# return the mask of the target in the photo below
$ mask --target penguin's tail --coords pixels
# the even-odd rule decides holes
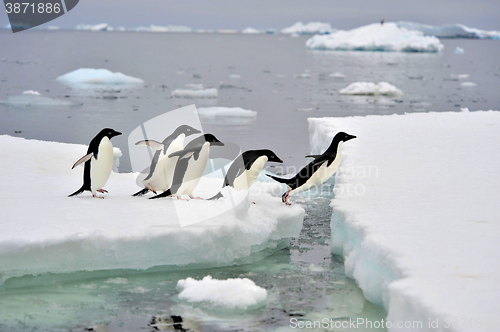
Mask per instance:
[[[73,193],[67,196],[70,197],[75,196],[80,194],[84,192],[84,191],[88,189],[85,188],[85,184],[83,185],[82,186],[82,187]]]
[[[218,192],[217,194],[212,197],[207,199],[208,200],[215,200],[225,197],[220,193],[222,192]]]
[[[288,179],[282,178],[268,174],[265,174],[269,177],[273,179],[278,182],[283,183],[288,185],[294,182],[293,177],[292,179]]]
[[[143,189],[132,195],[132,196],[137,197],[142,196],[149,192],[150,190],[149,188],[145,188]]]
[[[171,190],[169,188],[168,190],[160,194],[149,198],[150,199],[155,199],[171,196],[172,194]]]

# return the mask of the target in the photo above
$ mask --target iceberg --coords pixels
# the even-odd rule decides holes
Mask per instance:
[[[348,95],[371,95],[378,96],[376,95],[393,96],[399,96],[403,94],[403,92],[392,85],[386,82],[379,82],[378,84],[371,82],[355,82],[342,89],[338,92],[341,94]]]
[[[310,22],[304,25],[302,22],[298,22],[293,25],[289,27],[282,29],[281,32],[283,34],[306,34],[310,35],[315,34],[328,34],[336,31],[331,27],[330,23],[316,22]]]
[[[454,52],[454,54],[464,54],[465,52],[463,48],[457,46]]]
[[[394,23],[386,23],[382,25],[380,23],[376,23],[354,29],[349,31],[339,30],[328,35],[317,35],[307,40],[306,45],[308,49],[317,50],[365,51],[430,52],[440,52],[444,47],[436,37],[432,36],[424,36],[422,32],[399,27]]]
[[[384,306],[388,313],[387,322],[421,322],[420,327],[411,331],[444,331],[458,317],[462,318],[463,325],[454,324],[453,331],[489,330],[483,325],[479,328],[470,322],[498,322],[500,290],[499,284],[500,218],[498,184],[500,180],[498,169],[500,154],[497,143],[500,137],[500,111],[477,111],[471,112],[417,113],[402,115],[309,119],[311,150],[313,154],[323,151],[337,131],[345,131],[356,135],[357,139],[343,146],[343,161],[335,177],[335,197],[332,201],[333,213],[331,223],[331,251],[344,257],[346,275],[356,280],[367,300]],[[394,326],[392,330],[409,330]],[[432,326],[428,323],[439,321]]]
[[[68,73],[67,73],[56,78],[59,82],[70,85],[81,87],[93,87],[107,85],[118,85],[122,86],[131,85],[141,85],[145,83],[142,79],[128,76],[120,72],[112,72],[106,69],[81,68]]]
[[[0,99],[0,104],[15,107],[63,107],[80,106],[83,104],[69,101],[63,100],[47,97],[42,96],[38,91],[28,90],[29,91],[24,91],[22,95],[10,96],[1,100]]]
[[[112,31],[113,29],[109,24],[105,23],[99,23],[101,24],[92,25],[82,24],[78,24],[75,28],[75,30],[94,31]]]
[[[242,202],[233,209],[230,199],[208,200],[175,201],[169,198],[156,200],[139,199],[130,195],[137,190],[135,178],[137,174],[112,172],[106,188],[109,192],[104,199],[93,199],[90,194],[76,197],[66,196],[82,184],[82,167],[71,170],[71,165],[86,152],[88,146],[25,139],[2,135],[0,139],[0,145],[3,155],[0,164],[4,186],[10,189],[0,192],[1,207],[0,212],[0,281],[11,277],[29,274],[58,273],[112,269],[147,269],[157,266],[173,267],[192,266],[214,267],[253,262],[289,245],[291,238],[299,236],[305,211],[299,206],[285,207],[279,197],[271,195],[277,189],[273,183],[256,182]],[[219,191],[223,181],[222,177],[204,177],[195,191],[195,196],[210,197]],[[181,213],[184,219],[204,217],[202,222],[181,228],[179,217]]]
[[[173,32],[188,33],[193,31],[193,29],[189,27],[185,26],[170,25],[164,26],[160,26],[151,24],[149,27],[139,27],[134,29],[134,31],[141,32]]]
[[[264,305],[267,298],[267,291],[263,288],[258,286],[251,280],[247,278],[231,278],[224,280],[213,279],[211,276],[207,276],[200,280],[196,280],[192,278],[182,279],[178,281],[177,288],[181,290],[179,295],[179,299],[194,303],[204,304],[210,308],[218,308],[224,310],[235,310],[242,311],[255,308]]]
[[[257,29],[250,27],[248,27],[242,30],[243,35],[244,34],[260,34],[266,32],[262,30],[257,30]]]
[[[462,38],[485,39],[500,39],[500,31],[489,31],[472,28],[466,26],[462,24],[448,24],[440,26],[435,26],[405,21],[395,22],[399,27],[405,28],[409,30],[416,30],[420,31],[425,35],[430,35],[435,36],[439,38]]]
[[[228,117],[242,117],[246,118],[248,117],[253,118],[257,116],[257,112],[249,110],[244,109],[239,107],[208,107],[204,108],[197,108],[197,111],[200,116],[209,118]]]

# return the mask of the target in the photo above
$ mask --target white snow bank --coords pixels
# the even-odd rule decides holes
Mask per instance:
[[[378,84],[371,82],[355,82],[344,88],[339,91],[340,94],[351,95],[377,95],[394,96],[398,96],[403,94],[403,92],[392,85],[386,82],[379,82]]]
[[[289,27],[282,29],[280,33],[287,34],[327,34],[331,33],[336,30],[331,27],[330,23],[318,22],[310,22],[304,25],[302,22],[298,22],[293,25]]]
[[[382,24],[376,23],[347,31],[339,30],[329,35],[319,36],[314,36],[306,42],[306,48],[320,50],[338,50],[379,51],[421,52],[440,52],[444,47],[436,37],[432,36],[424,36],[420,31],[410,30],[398,27],[395,23],[388,23]]]
[[[21,139],[4,135],[0,137],[2,185],[10,190],[0,190],[0,227],[0,280],[15,276],[48,272],[58,273],[84,270],[88,271],[106,269],[144,269],[162,265],[183,266],[187,265],[218,266],[252,262],[288,245],[291,237],[297,237],[302,227],[304,211],[299,205],[288,207],[284,205],[279,197],[273,197],[268,192],[276,189],[273,183],[256,182],[243,202],[233,209],[231,199],[178,201],[171,198],[152,200],[130,196],[138,190],[134,174],[112,173],[105,188],[109,191],[105,199],[94,199],[88,191],[76,197],[66,196],[81,187],[83,168],[79,167],[71,170],[73,163],[86,153],[87,146]],[[193,195],[209,198],[218,192],[222,184],[222,178],[202,178]],[[185,224],[197,217],[201,222],[185,227],[180,226],[181,221]]]
[[[137,85],[144,84],[144,80],[134,77],[128,76],[120,72],[112,72],[106,69],[81,68],[57,77],[57,80],[65,84],[85,87],[86,86],[92,87],[102,85],[119,85],[123,86],[128,85]]]
[[[239,107],[209,107],[205,108],[197,108],[197,111],[200,116],[212,118],[223,117],[252,117],[252,118],[257,116],[257,112],[249,110],[244,109]]]
[[[425,35],[432,35],[441,38],[464,38],[487,39],[500,39],[500,31],[489,31],[472,28],[466,26],[462,24],[448,24],[440,26],[435,26],[405,21],[395,22],[400,27],[405,28],[409,30],[416,30],[420,31]]]
[[[267,298],[267,291],[263,288],[258,286],[251,280],[247,278],[230,278],[226,280],[222,280],[214,279],[210,276],[206,276],[201,280],[196,280],[190,277],[178,281],[177,287],[182,290],[179,295],[179,298],[188,302],[205,304],[211,307],[220,307],[226,310],[246,310],[251,308],[255,308],[264,304]]]
[[[499,171],[500,112],[496,111],[425,113],[385,116],[309,119],[312,154],[324,151],[337,131],[344,131],[358,137],[343,146],[343,160],[335,179],[336,198],[332,200],[332,252],[344,256],[346,275],[355,279],[369,301],[384,305],[388,313],[388,321],[421,321],[424,325],[411,331],[444,331],[453,318],[462,323],[453,325],[453,331],[498,330],[498,324],[485,329],[485,323],[497,324],[500,310],[500,261],[498,257],[500,246]],[[430,329],[428,319],[439,320],[439,328]],[[392,327],[391,331],[407,331],[411,329]]]
[[[177,98],[218,98],[218,90],[215,88],[205,88],[200,84],[189,84],[185,86],[188,89],[176,89],[171,92],[172,97]]]
[[[76,30],[95,31],[112,31],[113,29],[109,24],[105,23],[99,23],[101,24],[92,25],[82,24],[78,24],[75,28]]]
[[[81,103],[76,103],[74,102],[47,97],[42,96],[39,91],[27,90],[29,91],[24,91],[22,95],[10,96],[1,100],[0,99],[0,104],[15,107],[62,107],[81,106]]]

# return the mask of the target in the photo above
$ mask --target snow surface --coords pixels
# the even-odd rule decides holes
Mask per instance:
[[[178,201],[170,198],[151,200],[130,196],[138,190],[134,173],[112,173],[105,188],[109,191],[105,199],[94,199],[88,191],[76,197],[66,197],[82,185],[83,167],[71,168],[72,164],[86,153],[87,146],[21,139],[4,135],[0,137],[2,188],[10,188],[0,191],[0,214],[0,281],[15,276],[48,272],[54,273],[111,269],[147,269],[157,265],[180,266],[191,265],[209,267],[252,262],[288,245],[291,238],[300,235],[305,210],[297,205],[289,207],[282,204],[280,197],[270,195],[281,192],[280,184],[255,182],[248,195],[239,198],[242,202],[234,208],[231,199]],[[194,192],[196,196],[211,197],[221,189],[222,177],[204,178]],[[195,219],[201,221],[185,228],[179,225]]]
[[[351,95],[374,95],[395,96],[399,96],[403,94],[403,92],[392,85],[386,82],[379,82],[378,84],[371,82],[355,82],[344,88],[339,91],[340,94]]]
[[[215,88],[208,88],[198,87],[193,85],[190,89],[177,89],[172,91],[171,93],[172,97],[177,98],[217,98],[218,96],[218,90]]]
[[[324,151],[337,131],[344,131],[358,137],[343,146],[343,161],[335,178],[335,197],[331,204],[334,210],[331,223],[332,233],[331,248],[333,253],[344,256],[346,275],[355,279],[369,301],[383,305],[388,312],[388,321],[423,321],[423,327],[412,331],[457,331],[498,330],[500,306],[500,261],[497,256],[500,251],[500,193],[498,189],[500,157],[500,111],[478,111],[474,112],[415,113],[402,115],[309,119],[312,154]],[[439,328],[429,329],[428,320],[439,320]],[[454,329],[445,329],[445,321],[455,319]],[[487,329],[484,324],[487,319],[493,324]],[[394,328],[390,331],[410,330]]]
[[[318,22],[310,22],[304,25],[302,22],[298,22],[293,25],[289,27],[282,29],[281,32],[283,34],[327,34],[331,33],[336,30],[331,27],[330,23]]]
[[[263,288],[258,286],[251,280],[247,278],[231,278],[224,280],[213,279],[211,276],[207,276],[200,280],[196,280],[192,278],[178,280],[177,287],[182,290],[178,296],[183,300],[194,303],[199,303],[207,305],[211,307],[218,307],[225,310],[246,310],[264,305],[267,298],[267,291]]]
[[[420,31],[426,35],[432,35],[441,38],[463,38],[486,39],[500,39],[500,31],[489,31],[472,28],[466,26],[462,24],[448,24],[440,26],[435,26],[405,21],[395,22],[400,27],[405,28],[409,30],[416,30]]]
[[[81,68],[57,77],[57,80],[68,85],[74,85],[82,87],[92,87],[102,85],[118,85],[122,86],[131,85],[139,85],[144,84],[144,80],[134,77],[128,76],[120,72],[112,72],[106,69]]]
[[[198,114],[203,117],[213,118],[222,117],[252,117],[252,118],[257,116],[257,112],[249,110],[244,109],[239,107],[210,107],[204,108],[202,107],[197,109]]]
[[[40,92],[31,90],[27,90],[29,91],[24,91],[22,95],[10,96],[1,100],[0,99],[0,104],[15,107],[63,107],[80,106],[83,104],[69,101],[65,100],[61,100],[42,96]]]
[[[395,23],[386,23],[382,25],[378,23],[357,28],[349,31],[339,30],[328,35],[318,36],[314,36],[306,42],[306,48],[320,50],[341,50],[348,51],[352,50],[363,51],[389,51],[412,52],[440,52],[444,47],[436,37],[432,36],[424,36],[420,31],[410,30],[398,27]]]

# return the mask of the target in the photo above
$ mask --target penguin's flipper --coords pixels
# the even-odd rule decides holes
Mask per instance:
[[[217,194],[212,197],[207,199],[208,200],[214,200],[219,199],[225,197],[220,193],[222,192],[218,192]]]
[[[165,146],[161,143],[157,141],[153,140],[143,140],[135,143],[135,145],[145,145],[150,147],[155,150],[162,150],[164,147]]]
[[[288,179],[282,178],[268,174],[265,174],[269,177],[273,179],[278,182],[283,183],[288,185],[290,183],[294,182],[294,178]]]
[[[176,157],[176,156],[180,158],[179,159],[189,158],[195,154],[199,154],[199,152],[200,148],[193,148],[191,149],[186,149],[178,151],[173,153],[168,156],[169,158]]]
[[[82,185],[82,187],[73,193],[67,196],[70,197],[75,196],[80,194],[84,192],[85,190],[89,190],[90,189],[86,189],[85,185],[86,184]]]
[[[85,162],[89,160],[90,160],[91,156],[92,158],[93,153],[92,152],[88,154],[79,159],[72,167],[72,169],[73,169],[80,164]]]
[[[322,156],[320,155],[306,155],[305,158],[312,158],[316,159]]]
[[[145,188],[132,195],[133,196],[135,197],[142,196],[149,192],[150,189],[149,188]]]
[[[155,199],[171,196],[172,194],[171,190],[170,189],[160,194],[153,197],[148,198],[150,199]]]

